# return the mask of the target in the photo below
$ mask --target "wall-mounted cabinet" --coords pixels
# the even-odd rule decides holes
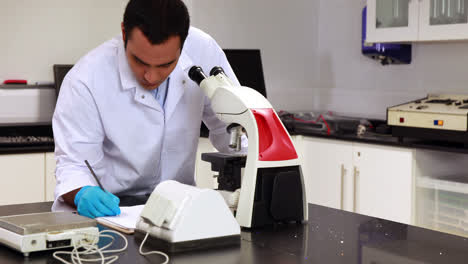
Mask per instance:
[[[367,31],[366,42],[389,42],[437,41],[452,40],[468,40],[468,0],[367,0]]]

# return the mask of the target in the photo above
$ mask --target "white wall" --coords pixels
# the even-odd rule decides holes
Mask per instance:
[[[110,38],[120,34],[120,24],[123,18],[124,10],[128,0],[81,0],[77,1],[69,0],[0,0],[0,34],[3,38],[0,42],[0,82],[6,79],[26,79],[31,83],[38,82],[53,82],[52,64],[73,64],[89,51]],[[192,4],[192,0],[184,0],[190,11]]]
[[[300,105],[304,109],[308,108],[312,87],[317,87],[319,64],[315,61],[318,57],[319,1],[312,0],[296,1],[245,0],[228,1],[195,0],[192,7],[194,12],[193,24],[211,34],[223,48],[257,48],[261,49],[268,98],[277,109],[290,109]]]
[[[120,25],[127,0],[81,0],[77,1],[69,0],[0,0],[0,35],[2,39],[0,43],[0,80],[18,78],[27,79],[31,82],[40,81],[53,82],[52,64],[73,64],[82,56],[90,50],[107,40],[120,33]]]
[[[190,15],[194,15],[192,13],[193,0],[183,0],[183,1],[187,7],[189,11]]]
[[[75,64],[78,59],[97,46],[120,33],[124,10],[128,0],[81,0],[77,1],[67,0],[0,0],[0,34],[2,38],[0,42],[0,84],[6,79],[27,79],[32,85],[36,82],[53,83],[53,75],[52,68],[53,64]],[[41,122],[50,123],[55,104],[56,93],[51,89],[0,89],[0,124],[33,123]],[[192,0],[184,0],[190,11],[192,4]]]
[[[461,93],[468,94],[468,42],[448,43],[425,43],[413,44],[412,64],[408,65],[398,65],[382,66],[376,62],[361,55],[360,51],[361,17],[361,12],[365,4],[365,0],[320,0],[320,23],[318,52],[320,61],[319,86],[314,89],[314,96],[318,97],[317,103],[312,107],[327,108],[340,112],[347,112],[351,114],[380,117],[384,119],[386,107],[409,101],[426,96],[429,93]]]
[[[283,1],[259,0],[184,0],[190,10],[193,24],[203,29],[215,37],[223,48],[260,48],[262,52],[268,97],[277,110],[328,110],[355,115],[384,118],[386,107],[424,96],[429,92],[443,92],[468,93],[468,42],[451,43],[413,44],[413,61],[411,65],[382,66],[360,54],[361,11],[366,0],[305,0]],[[106,40],[120,33],[120,25],[127,0],[40,0],[0,0],[0,59],[0,79],[23,78],[33,81],[53,81],[52,65],[59,63],[74,63],[84,54]]]
[[[409,65],[383,66],[361,55],[360,41],[361,35],[361,12],[366,0],[305,0],[283,1],[258,0],[216,1],[198,0],[193,3],[194,15],[194,24],[212,34],[224,48],[261,48],[262,52],[268,97],[276,109],[295,110],[329,110],[350,115],[384,118],[387,107],[425,96],[428,92],[468,93],[468,42],[450,43],[413,44],[413,62]]]

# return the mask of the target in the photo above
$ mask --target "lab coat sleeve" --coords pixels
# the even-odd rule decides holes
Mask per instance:
[[[58,99],[52,122],[54,134],[56,166],[56,177],[55,200],[52,210],[61,210],[66,207],[61,195],[86,185],[98,185],[85,165],[84,160],[88,160],[92,167],[98,167],[99,162],[103,157],[102,144],[104,137],[103,130],[96,105],[90,91],[85,83],[72,73],[67,75],[63,82]]]
[[[211,107],[210,101],[205,95],[205,102],[203,116],[203,121],[209,130],[209,138],[214,147],[219,151],[225,153],[233,152],[234,150],[229,147],[229,135],[226,130],[227,126],[226,124],[217,118],[215,113]],[[211,52],[212,52],[213,64],[212,66],[221,66],[226,74],[235,84],[239,85],[239,82],[228,61],[226,57],[224,52],[214,39],[212,39],[209,47]],[[247,139],[244,134],[242,137],[241,152],[247,152]]]

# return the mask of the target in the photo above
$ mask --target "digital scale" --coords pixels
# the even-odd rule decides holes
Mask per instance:
[[[405,137],[419,138],[433,140],[439,140],[457,142],[468,143],[468,95],[440,94],[429,94],[426,98],[420,99],[407,103],[391,107],[387,109],[387,121],[388,125],[392,126],[392,135],[398,137],[401,142]]]
[[[69,212],[48,212],[41,213],[6,216],[0,217],[0,243],[12,248],[21,252],[27,257],[32,252],[62,248],[85,244],[92,245],[98,243],[99,232],[96,220],[85,217]]]

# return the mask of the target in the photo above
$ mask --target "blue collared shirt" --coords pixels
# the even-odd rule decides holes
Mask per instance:
[[[169,86],[170,78],[168,77],[159,87],[150,91],[151,93],[158,102],[163,110],[165,109],[165,103],[167,95],[168,88]]]

